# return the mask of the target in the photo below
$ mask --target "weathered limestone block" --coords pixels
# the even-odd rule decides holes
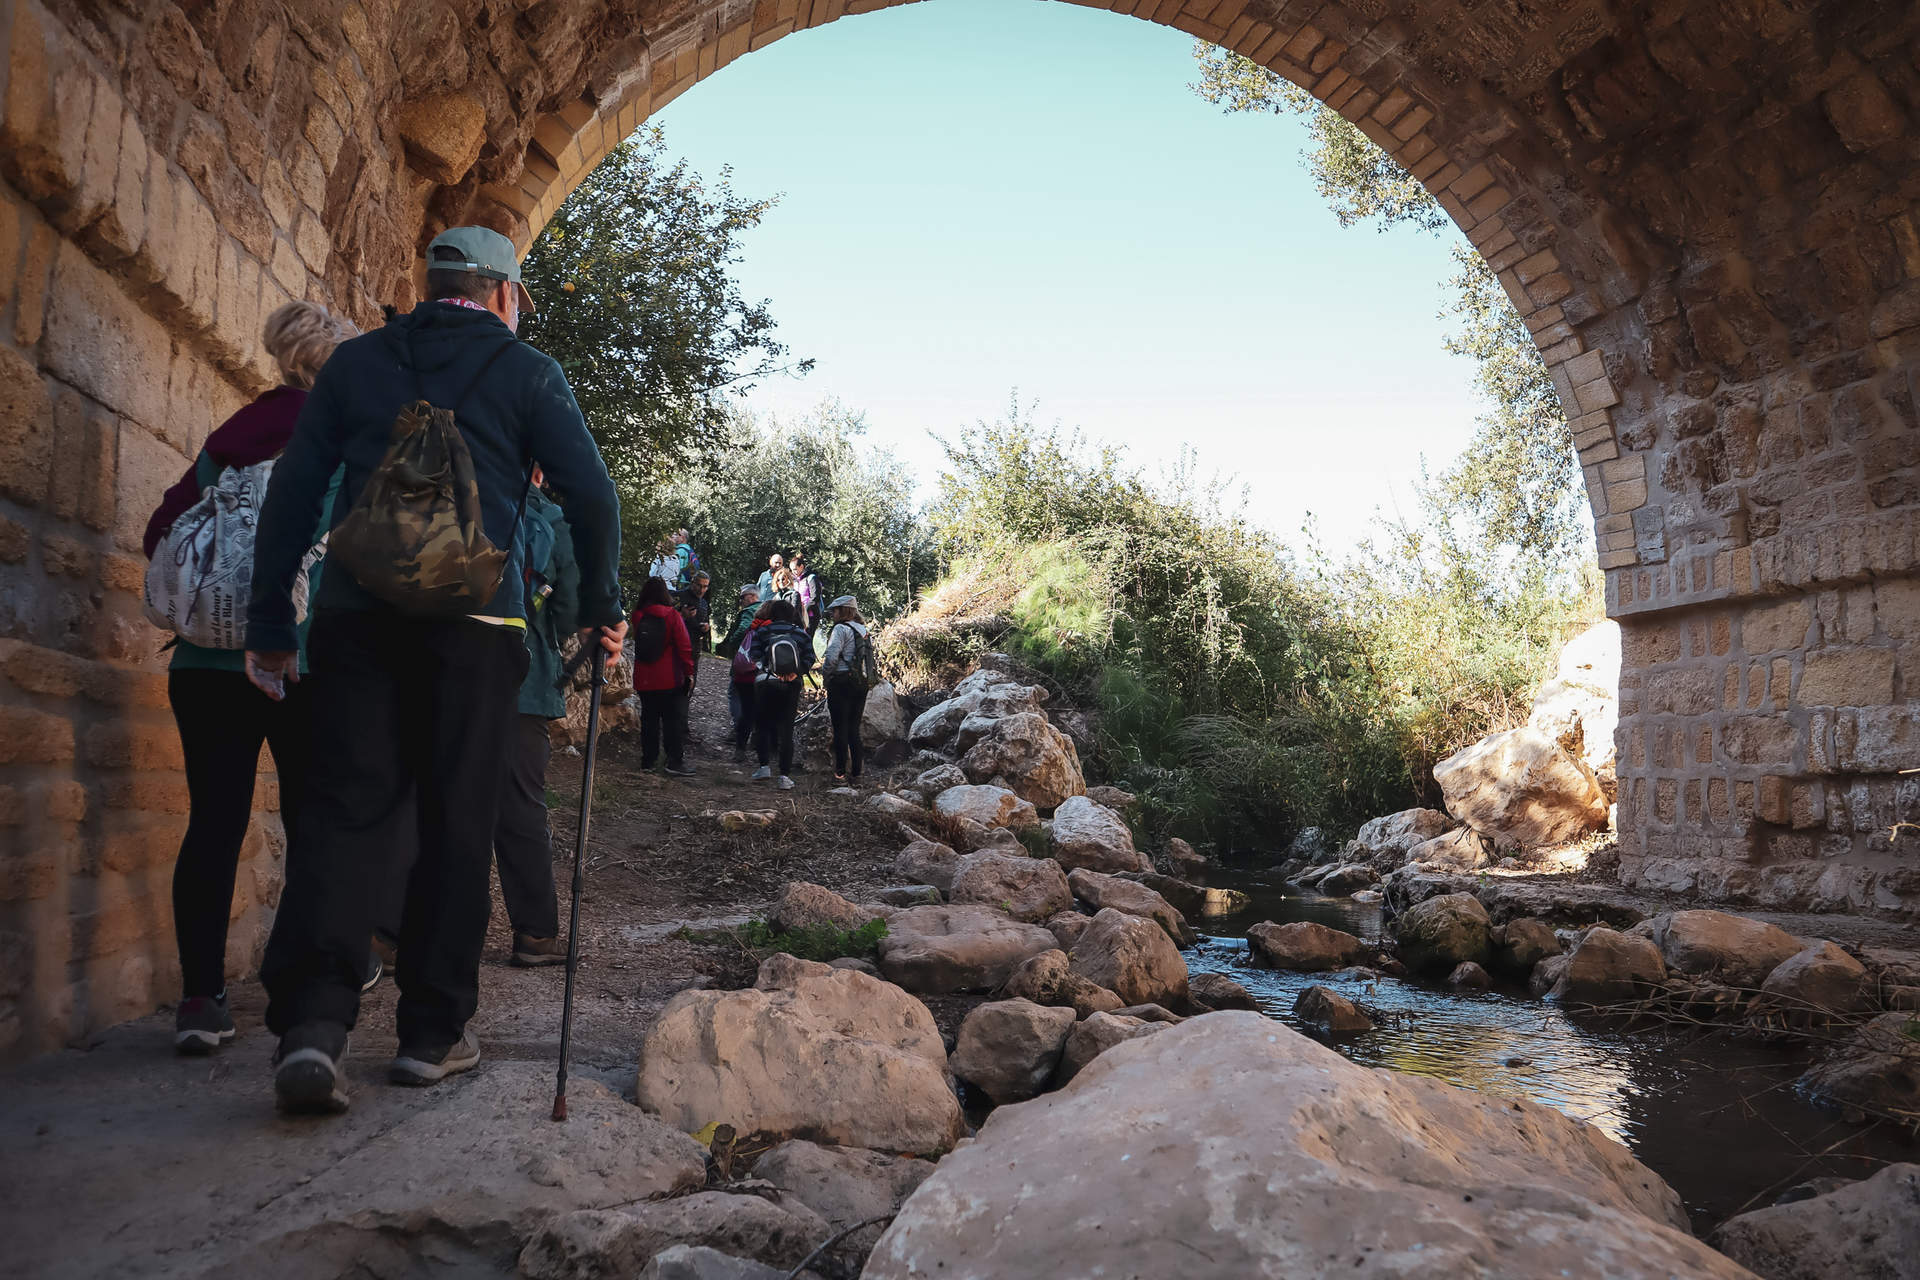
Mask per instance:
[[[1588,765],[1563,751],[1556,742],[1536,729],[1522,728],[1495,734],[1435,764],[1434,775],[1444,792],[1449,811],[1505,848],[1546,846],[1561,843],[1606,825],[1608,801]]]

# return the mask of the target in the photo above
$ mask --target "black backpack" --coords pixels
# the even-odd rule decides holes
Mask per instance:
[[[854,655],[847,667],[845,674],[859,678],[869,690],[882,682],[870,632],[855,630],[854,635]],[[841,623],[837,625],[853,625],[850,623]]]
[[[799,640],[790,632],[774,634],[768,645],[765,669],[773,678],[785,681],[792,681],[800,677],[802,669],[799,652]]]
[[[659,660],[666,651],[668,630],[665,618],[657,614],[643,613],[636,621],[632,629],[633,658],[636,664],[650,664]]]

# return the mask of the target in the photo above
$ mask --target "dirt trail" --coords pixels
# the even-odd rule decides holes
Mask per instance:
[[[353,1109],[334,1120],[284,1119],[273,1112],[263,992],[249,980],[232,986],[239,1039],[212,1059],[179,1059],[171,1053],[171,1009],[100,1033],[84,1047],[53,1054],[0,1076],[0,1237],[8,1241],[0,1276],[190,1275],[273,1229],[273,1203],[465,1082],[419,1092],[387,1085],[395,991],[385,980],[365,999],[347,1062]],[[692,984],[739,985],[751,980],[753,959],[737,949],[673,937],[682,922],[740,919],[759,912],[788,879],[811,879],[856,897],[889,881],[898,834],[859,797],[833,796],[830,763],[811,758],[789,793],[749,781],[754,764],[732,764],[723,661],[708,659],[692,710],[694,779],[641,772],[637,733],[603,740],[594,802],[574,1039],[577,1071],[630,1096],[639,1037],[667,999]],[[562,971],[508,968],[508,926],[496,890],[475,1027],[487,1061],[553,1062],[557,1059]],[[565,916],[582,760],[557,755],[549,772],[556,866]],[[776,810],[773,826],[728,836],[706,812],[736,808]]]

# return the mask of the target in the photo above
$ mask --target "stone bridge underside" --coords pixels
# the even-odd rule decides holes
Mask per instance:
[[[1270,65],[1352,119],[1431,189],[1493,266],[1534,333],[1572,419],[1593,507],[1610,612],[1624,624],[1619,825],[1628,881],[1738,903],[1920,914],[1920,833],[1894,829],[1920,817],[1920,748],[1920,437],[1914,376],[1920,348],[1920,21],[1912,4],[1863,0],[1117,0],[1092,6],[1177,27]],[[412,265],[432,232],[458,220],[491,223],[525,245],[587,170],[653,111],[726,63],[796,31],[887,5],[866,0],[0,0],[0,560],[0,1058],[34,1052],[149,1008],[177,991],[167,885],[187,802],[154,631],[140,619],[142,522],[214,424],[270,382],[258,339],[263,315],[292,296],[326,301],[365,326],[415,298]],[[280,834],[269,780],[234,895],[233,970],[255,957],[278,889]],[[1233,260],[1207,229],[1166,228],[1196,255]]]

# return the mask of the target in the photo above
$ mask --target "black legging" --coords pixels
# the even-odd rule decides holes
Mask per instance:
[[[852,778],[859,778],[862,772],[863,750],[861,727],[868,690],[865,681],[857,675],[843,674],[829,677],[827,684],[827,706],[832,725],[832,744],[836,774],[845,773]]]
[[[237,865],[250,820],[261,745],[265,742],[273,753],[283,821],[290,830],[297,820],[310,756],[310,703],[307,683],[289,683],[285,701],[275,703],[251,684],[243,672],[181,669],[168,673],[169,699],[181,739],[190,803],[189,823],[176,862],[172,884],[173,913],[184,997],[215,996],[225,989],[224,962]]]
[[[777,743],[780,776],[791,774],[793,758],[793,730],[802,684],[798,679],[790,681],[767,679],[758,683],[756,691],[756,710],[757,758],[762,767],[771,764]]]

